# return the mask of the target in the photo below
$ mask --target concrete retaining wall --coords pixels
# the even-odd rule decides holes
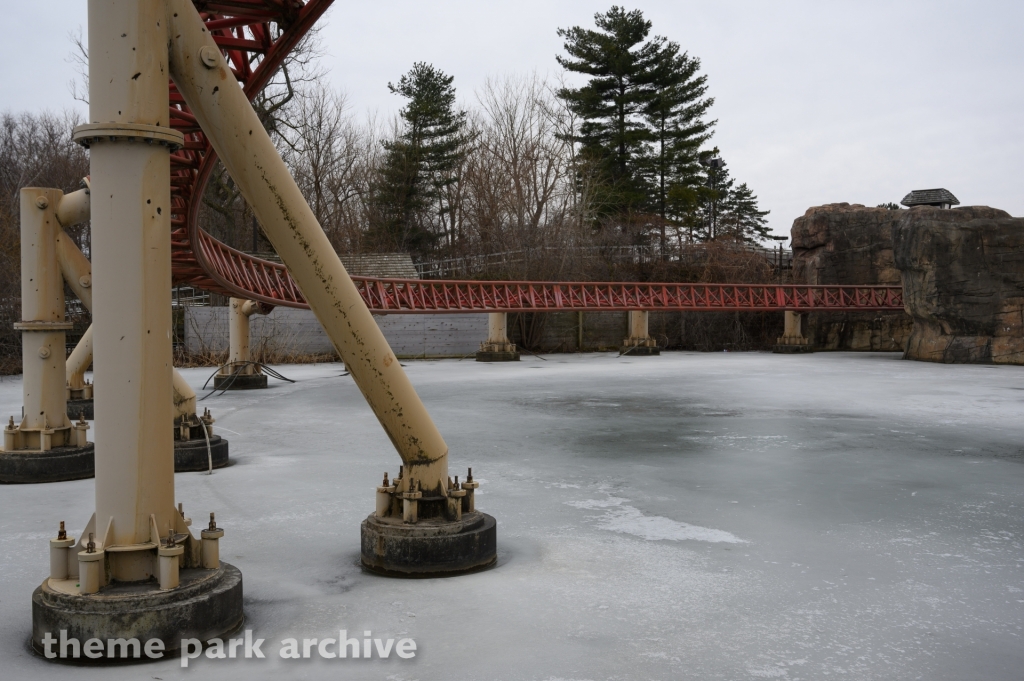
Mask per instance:
[[[374,316],[397,357],[464,357],[475,353],[487,335],[487,314],[400,314]],[[251,318],[251,344],[254,352],[278,356],[333,353],[333,347],[311,311],[277,307],[269,316],[257,315]],[[525,348],[524,335],[531,334],[537,351],[542,353],[579,352],[580,315],[576,312],[509,314],[509,339]],[[687,321],[711,314],[722,328],[712,335],[723,337],[723,342],[706,348],[696,344],[697,349],[749,349],[733,326],[740,327],[735,313],[709,313],[651,312],[649,324],[650,332],[662,348],[693,348],[696,336]],[[184,339],[188,353],[226,352],[228,348],[227,307],[186,307]],[[583,314],[583,351],[609,351],[618,350],[627,334],[628,312],[589,312]],[[782,313],[774,313],[777,330],[781,334]]]
[[[374,317],[396,355],[400,357],[461,357],[475,353],[487,335],[487,314],[463,314],[437,315],[399,314]],[[255,354],[260,351],[279,356],[334,353],[334,349],[312,311],[279,307],[267,315],[254,315],[251,319],[251,346]],[[185,346],[188,353],[226,352],[228,348],[228,307],[188,307],[185,312]]]

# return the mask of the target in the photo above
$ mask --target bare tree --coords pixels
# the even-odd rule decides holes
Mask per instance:
[[[67,111],[58,114],[49,113],[16,115],[6,111],[0,117],[0,374],[20,372],[21,335],[11,327],[20,317],[20,189],[30,186],[54,187],[69,192],[78,189],[83,177],[88,174],[88,159],[86,151],[72,140],[72,129],[82,121],[78,113]],[[85,224],[69,228],[70,235],[84,252],[89,253],[89,225]]]

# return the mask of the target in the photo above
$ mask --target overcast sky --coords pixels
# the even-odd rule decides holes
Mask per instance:
[[[910,189],[946,187],[965,205],[991,205],[1024,216],[1024,38],[1024,2],[863,1],[849,2],[702,2],[643,0],[624,5],[642,10],[657,34],[664,35],[701,60],[715,103],[711,115],[719,121],[714,139],[733,174],[756,192],[775,232],[787,235],[793,220],[810,206],[842,201],[872,205],[901,199]],[[611,3],[587,0],[445,1],[337,1],[324,20],[325,63],[332,83],[347,94],[352,111],[391,114],[402,104],[386,88],[416,61],[427,61],[455,77],[455,85],[468,105],[485,78],[506,73],[558,73],[555,55],[562,51],[556,28],[593,25],[593,13],[607,10]],[[6,34],[0,48],[0,110],[27,111],[81,107],[70,96],[67,83],[74,78],[68,34],[87,24],[85,0],[47,0],[6,9]]]

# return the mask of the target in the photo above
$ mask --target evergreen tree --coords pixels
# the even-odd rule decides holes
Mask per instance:
[[[755,244],[767,238],[770,231],[765,218],[771,211],[760,211],[757,202],[757,198],[744,182],[733,188],[730,181],[729,190],[722,203],[720,221],[721,233],[738,241]]]
[[[637,10],[628,12],[615,5],[608,12],[595,14],[596,30],[579,27],[558,30],[558,35],[565,39],[564,47],[569,57],[557,56],[558,63],[569,71],[590,76],[588,83],[581,88],[563,88],[557,93],[583,121],[575,141],[581,145],[581,153],[597,161],[603,171],[609,195],[600,200],[613,213],[628,212],[646,204],[647,194],[642,174],[645,145],[650,140],[650,133],[641,116],[650,107],[653,96],[655,73],[666,40],[659,37],[647,40],[652,24]]]
[[[454,78],[423,62],[418,62],[395,84],[387,84],[390,91],[407,99],[407,104],[399,113],[404,127],[396,139],[383,142],[386,154],[373,199],[379,222],[370,235],[375,241],[388,243],[397,249],[424,253],[442,236],[451,234],[456,218],[452,202],[447,199],[453,186],[459,182],[459,171],[472,139],[467,130],[467,113],[456,109]]]
[[[663,252],[666,246],[665,228],[670,218],[670,190],[674,195],[677,210],[682,204],[693,205],[701,175],[698,163],[698,150],[710,137],[715,121],[708,122],[703,119],[715,100],[705,97],[707,91],[706,76],[698,75],[700,60],[685,53],[680,54],[678,44],[669,41],[662,50],[654,72],[652,97],[643,114],[650,128],[653,145],[651,164],[654,183],[651,209],[661,217],[661,243]]]
[[[718,157],[718,148],[700,153],[701,164],[706,168],[706,180],[702,189],[696,194],[699,204],[692,234],[698,241],[711,241],[730,240],[744,243],[755,244],[767,237],[770,230],[765,219],[769,212],[759,210],[757,198],[745,183],[736,186],[725,163]]]

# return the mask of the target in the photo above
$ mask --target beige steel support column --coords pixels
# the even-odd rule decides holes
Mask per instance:
[[[635,347],[656,347],[656,342],[649,335],[649,311],[642,311],[632,310],[628,312],[629,337],[625,339],[623,344],[626,348]]]
[[[170,75],[195,116],[301,290],[409,470],[403,481],[416,479],[425,493],[447,495],[447,446],[441,436],[286,167],[190,0],[168,0],[170,27]]]
[[[90,325],[76,346],[67,360],[66,367],[66,381],[69,399],[91,399],[93,395],[93,385],[86,382],[85,374],[93,359],[93,327]]]
[[[804,323],[806,318],[805,314],[792,311],[785,311],[784,335],[776,340],[778,345],[797,346],[805,346],[809,345],[809,341],[804,334]]]
[[[196,394],[194,390],[176,369],[172,369],[172,392],[174,408],[173,414],[176,419],[183,416],[187,418],[196,414]]]
[[[65,231],[60,230],[56,238],[56,253],[61,273],[68,285],[75,293],[87,310],[92,311],[92,264]],[[66,373],[67,389],[72,392],[72,397],[88,399],[93,398],[93,385],[85,382],[84,375],[93,360],[93,328],[91,324],[67,360]],[[65,227],[90,219],[90,189],[83,189],[62,197],[57,212],[58,221]],[[196,394],[175,368],[173,372],[172,392],[175,409],[175,417],[196,414]]]
[[[92,267],[89,261],[66,232],[60,230],[56,237],[56,251],[57,261],[64,280],[81,301],[86,310],[92,311]],[[93,332],[91,324],[68,359],[66,365],[66,398],[71,399],[92,399],[92,385],[86,383],[84,375],[92,361]],[[65,196],[61,201],[56,214],[62,226],[67,227],[88,220],[90,216],[90,189],[82,189]]]
[[[251,375],[257,373],[251,362],[250,345],[250,317],[259,311],[259,303],[238,298],[230,298],[229,307],[229,353],[228,362],[220,370],[220,375]]]
[[[144,580],[159,572],[154,545],[169,528],[182,524],[174,506],[171,362],[170,147],[182,144],[183,137],[168,127],[167,23],[164,3],[160,0],[89,0],[90,87],[90,123],[76,129],[75,139],[90,146],[92,189],[91,209],[95,300],[93,306],[96,374],[103,376],[103,389],[95,397],[95,418],[104,424],[96,444],[96,510],[93,523],[98,547],[107,554],[107,575],[118,581]]]
[[[480,352],[516,352],[516,345],[511,343],[507,336],[507,313],[504,312],[488,313],[488,337],[485,343],[481,343]]]
[[[57,234],[61,231],[56,212],[64,193],[57,189],[25,188],[21,190],[21,287],[22,321],[14,325],[22,334],[24,416],[19,426],[5,438],[13,449],[47,451],[53,447],[76,444],[71,423],[66,415],[65,386],[65,331],[72,327],[65,319],[64,281],[56,264]]]

